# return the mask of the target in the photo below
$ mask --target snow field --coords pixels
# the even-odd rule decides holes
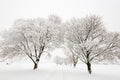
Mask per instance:
[[[5,65],[7,64],[1,63],[0,64],[0,80],[120,80],[120,65],[100,65],[94,64],[92,65],[93,73],[90,75],[88,74],[86,69],[86,65],[82,64],[77,65],[77,66],[78,67],[74,68],[69,65],[70,66],[61,65],[57,65],[53,63],[42,63],[42,61],[39,65],[39,69],[37,70],[32,70],[33,66],[33,64],[31,63],[24,63],[20,62],[22,63],[16,63]]]

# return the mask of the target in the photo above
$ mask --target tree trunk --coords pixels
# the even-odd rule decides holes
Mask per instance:
[[[38,64],[40,60],[38,57],[36,60],[36,62],[34,62],[34,70],[38,68]]]
[[[73,60],[73,67],[75,68],[77,64],[78,60],[78,57],[75,57],[74,55]]]
[[[73,64],[74,68],[76,67],[77,63],[78,62],[74,62]]]
[[[89,75],[90,74],[92,73],[91,64],[90,62],[87,62],[87,67]]]
[[[38,67],[38,63],[34,63],[34,69],[35,71]]]

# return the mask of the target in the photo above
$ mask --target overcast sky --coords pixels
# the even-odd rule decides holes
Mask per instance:
[[[84,16],[86,15],[95,14],[100,16],[104,19],[102,19],[106,27],[109,31],[120,31],[120,0],[0,0],[0,30],[4,30],[6,28],[11,27],[15,19],[24,18],[28,18],[45,17],[45,18],[47,17],[51,14],[55,14],[59,16],[64,20],[71,19],[69,18],[75,17],[79,18]]]

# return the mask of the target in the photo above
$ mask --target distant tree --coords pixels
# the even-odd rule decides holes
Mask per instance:
[[[49,14],[48,19],[51,23],[60,24],[62,23],[62,19],[58,16],[54,15],[50,15]]]
[[[75,55],[73,51],[71,51],[73,50],[69,48],[71,48],[69,42],[68,44],[64,44],[63,48],[64,48],[65,55],[69,58],[70,58],[71,62],[74,68],[75,67],[76,67],[77,64],[79,60],[77,59],[79,59],[77,55]],[[68,47],[68,45],[69,45],[69,46]]]
[[[51,31],[52,37],[52,43],[53,43],[55,47],[60,47],[64,42],[64,35],[66,30],[62,22],[62,19],[58,16],[54,15],[50,15],[48,18],[48,24],[47,22],[48,30]]]
[[[62,64],[67,65],[71,65],[72,63],[72,58],[70,56],[63,58],[65,57],[55,56],[54,61],[57,65],[64,65]]]
[[[91,62],[95,60],[99,60],[105,58],[105,55],[110,55],[110,50],[116,46],[117,34],[111,34],[107,33],[102,22],[101,23],[101,18],[95,15],[91,15],[93,16],[87,16],[81,19],[72,19],[70,22],[66,22],[66,25],[68,29],[66,33],[66,39],[68,48],[70,49],[73,54],[73,57],[78,57],[81,61],[87,65],[88,72],[91,74],[92,71],[91,66]],[[76,62],[75,63],[76,65]]]

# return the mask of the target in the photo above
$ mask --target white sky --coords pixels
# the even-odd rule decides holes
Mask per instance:
[[[51,14],[55,14],[61,17],[62,17],[63,20],[69,19],[73,17],[77,17],[78,18],[82,17],[86,15],[95,14],[100,16],[103,17],[103,21],[105,25],[109,31],[120,31],[120,0],[0,0],[0,30],[4,30],[6,28],[11,27],[15,19],[22,18],[30,18],[43,17],[47,17]]]

